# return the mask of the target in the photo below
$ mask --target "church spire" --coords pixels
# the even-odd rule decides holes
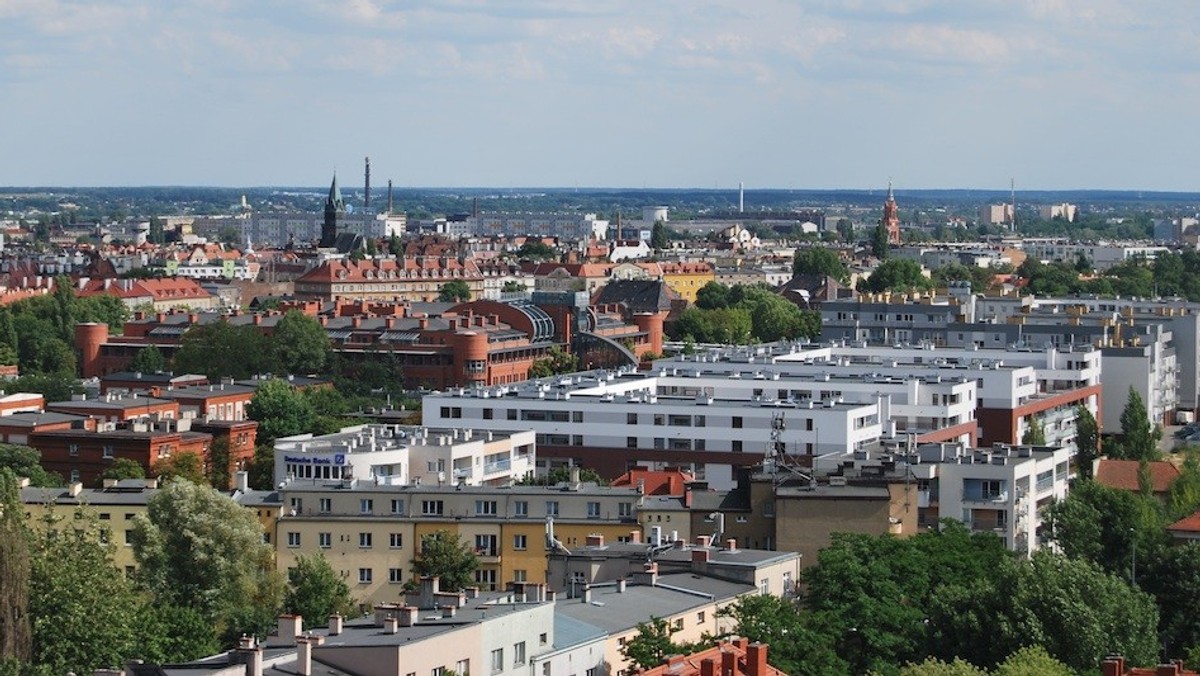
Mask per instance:
[[[326,205],[327,207],[331,206],[340,211],[344,210],[344,201],[341,194],[337,179],[336,172],[333,177]]]

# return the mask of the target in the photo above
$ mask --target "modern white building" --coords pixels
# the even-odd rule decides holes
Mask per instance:
[[[554,237],[567,241],[603,240],[607,237],[609,221],[597,218],[596,214],[559,213],[531,213],[510,212],[470,216],[459,224],[446,223],[448,228],[456,224],[462,235],[496,238],[535,237]]]
[[[300,245],[319,241],[324,221],[324,213],[294,212],[280,213],[264,212],[250,214],[244,217],[197,217],[191,225],[193,233],[214,241],[230,230],[237,233],[236,242],[250,241],[255,247],[282,247],[292,243]],[[406,215],[402,214],[347,213],[339,216],[338,225],[340,232],[357,234],[369,239],[381,239],[405,234],[407,227]]]
[[[477,430],[459,427],[440,429],[394,425],[369,424],[344,428],[336,433],[318,436],[307,434],[281,438],[275,441],[275,482],[279,484],[290,481],[333,481],[354,479],[374,482],[381,485],[506,485],[533,472],[536,461],[534,433],[530,431]]]
[[[1017,244],[1029,255],[1043,261],[1075,263],[1082,254],[1089,262],[1095,270],[1104,271],[1127,260],[1138,258],[1152,260],[1161,253],[1166,253],[1171,250],[1167,247],[1134,242],[1101,241],[1093,243],[1076,242],[1065,238],[1026,238]]]

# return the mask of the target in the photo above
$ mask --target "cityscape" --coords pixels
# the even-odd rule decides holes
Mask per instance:
[[[1190,114],[1197,106],[1195,8],[1178,3],[892,0],[885,2],[428,2],[264,3],[50,0],[0,3],[0,88],[10,95],[0,163],[0,674],[118,676],[1200,676],[1200,206]]]

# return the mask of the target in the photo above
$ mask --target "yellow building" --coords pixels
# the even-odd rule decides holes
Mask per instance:
[[[275,527],[276,560],[281,571],[293,567],[300,556],[323,553],[335,570],[347,578],[353,596],[366,603],[393,602],[402,599],[402,586],[413,577],[412,564],[422,538],[445,529],[473,547],[480,563],[475,582],[483,590],[502,589],[512,581],[545,582],[546,558],[551,546],[548,531],[562,547],[584,546],[589,535],[601,535],[612,541],[627,541],[637,524],[636,516],[640,495],[635,488],[613,488],[582,484],[574,488],[530,486],[499,487],[377,485],[365,482],[317,484],[296,481],[280,490],[284,510]]]
[[[21,498],[26,507],[26,516],[33,527],[43,527],[46,523],[46,517],[52,514],[62,523],[74,522],[76,510],[87,517],[95,517],[104,537],[113,544],[113,563],[118,569],[130,574],[137,568],[131,544],[131,534],[136,516],[146,513],[148,499],[158,491],[158,479],[105,480],[103,489],[84,489],[81,483],[74,483],[64,488],[48,488],[30,487],[27,480],[23,480]]]
[[[665,263],[661,265],[663,273],[663,281],[682,298],[691,303],[695,303],[698,291],[707,284],[716,280],[716,272],[711,264],[703,262],[682,262],[678,263]]]

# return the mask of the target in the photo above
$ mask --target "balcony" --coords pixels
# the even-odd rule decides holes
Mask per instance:
[[[484,475],[510,472],[512,463],[510,459],[507,459],[483,464],[483,471]]]
[[[1003,504],[1008,502],[1008,491],[996,492],[971,493],[963,491],[962,502],[967,503]]]
[[[478,559],[480,564],[500,564],[502,559],[501,555],[498,548],[480,548],[475,550],[475,554]]]

